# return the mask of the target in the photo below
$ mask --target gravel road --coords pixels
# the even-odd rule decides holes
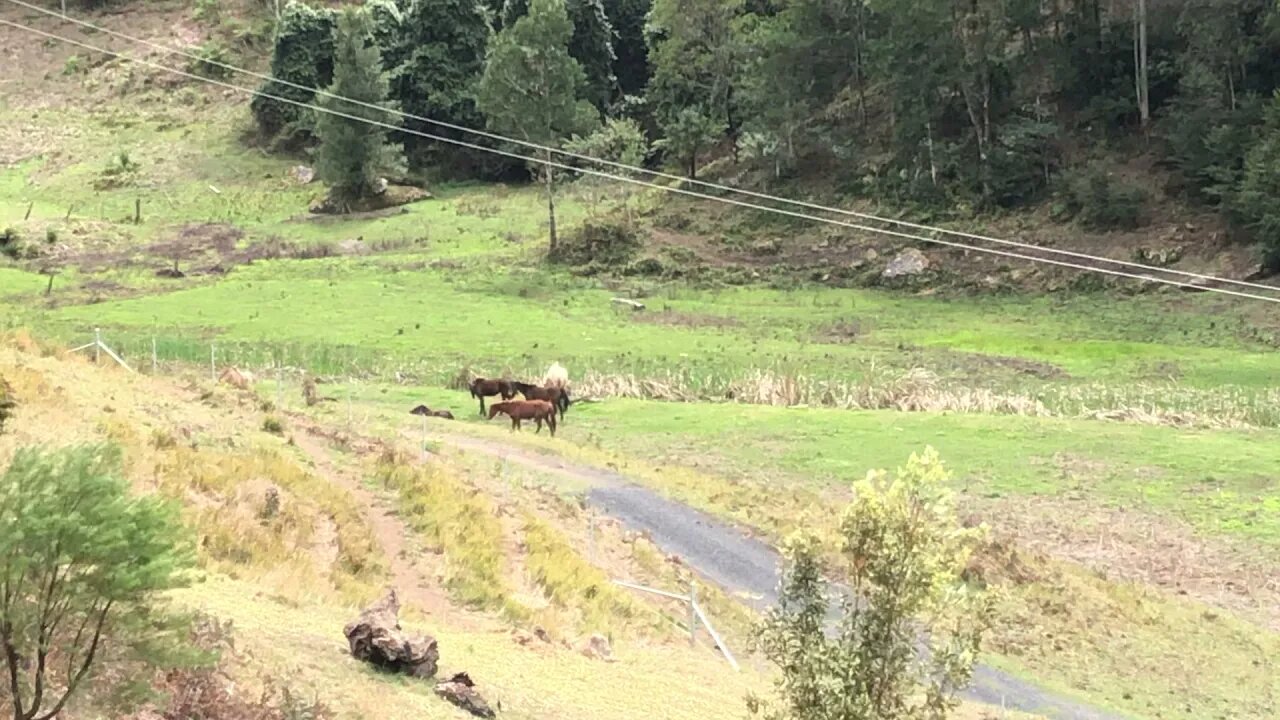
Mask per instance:
[[[625,524],[629,529],[646,533],[665,552],[678,555],[689,567],[759,610],[776,604],[781,559],[774,547],[750,536],[730,524],[642,486],[616,471],[570,462],[553,455],[460,435],[436,435],[439,440],[462,449],[488,454],[542,472],[571,477],[592,484],[587,494],[587,504]],[[1126,716],[1093,708],[986,665],[976,667],[973,683],[964,694],[966,698],[1013,710],[1042,715],[1053,720],[1126,720]]]

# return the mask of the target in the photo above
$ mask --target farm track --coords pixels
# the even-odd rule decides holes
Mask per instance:
[[[588,482],[591,486],[586,498],[588,504],[633,530],[646,533],[665,552],[678,555],[684,563],[759,611],[776,604],[782,559],[775,548],[728,523],[656,492],[613,470],[569,461],[556,455],[463,435],[435,431],[432,438],[463,451],[481,453],[537,471]],[[1125,715],[1099,709],[1050,691],[985,664],[975,668],[973,684],[963,693],[966,698],[1017,711],[1039,714],[1054,720],[1125,720]]]

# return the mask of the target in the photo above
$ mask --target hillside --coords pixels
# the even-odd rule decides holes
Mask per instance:
[[[997,597],[995,619],[962,718],[1016,718],[1010,707],[1050,717],[1274,717],[1280,710],[1280,487],[1276,483],[1280,325],[1269,304],[1002,261],[645,190],[623,195],[604,183],[562,178],[555,197],[561,240],[570,251],[590,245],[593,229],[632,228],[640,242],[569,267],[548,263],[547,197],[520,167],[493,167],[430,145],[394,180],[426,187],[431,197],[382,210],[336,215],[308,212],[329,194],[306,147],[264,138],[249,96],[0,25],[0,61],[21,71],[0,76],[0,211],[7,255],[0,261],[0,377],[12,384],[19,409],[0,437],[0,465],[20,446],[109,440],[121,446],[134,489],[176,499],[199,542],[203,581],[172,596],[175,604],[233,624],[223,666],[247,701],[268,685],[318,699],[340,718],[452,716],[430,687],[371,673],[346,654],[341,627],[390,584],[402,595],[405,625],[440,640],[442,674],[466,670],[504,717],[741,717],[747,693],[766,693],[777,671],[748,650],[751,625],[776,589],[775,547],[800,527],[830,533],[853,480],[932,445],[942,453],[967,524],[986,522],[995,533],[966,574]],[[696,153],[698,177],[1123,259],[1162,257],[1176,267],[1244,277],[1257,273],[1262,252],[1221,209],[1161,187],[1176,178],[1153,144],[1135,149],[1127,130],[1105,145],[1105,164],[1151,191],[1141,227],[1103,231],[1055,210],[1055,189],[1011,207],[981,201],[981,182],[958,177],[943,199],[874,194],[822,157],[800,154],[786,173],[720,139]],[[73,13],[105,28],[268,70],[273,17],[255,4],[167,2]],[[552,361],[569,368],[575,401],[554,439],[480,419],[464,383],[472,374],[537,379]],[[684,607],[609,585],[610,577],[679,590],[695,578],[709,615],[745,668],[735,674],[704,634],[689,648]],[[205,72],[207,66],[0,2],[0,18],[101,47]],[[98,333],[140,375],[67,353]],[[895,283],[882,271],[905,248],[923,250],[930,271]],[[617,663],[586,658],[582,646],[596,632],[609,637]],[[232,366],[256,376],[245,391],[214,380]],[[454,422],[407,415],[419,403],[452,412]],[[1260,93],[1260,44],[1245,64]],[[1081,148],[1082,117],[1060,142]],[[948,125],[959,168],[965,132]],[[303,402],[308,377],[329,402]],[[270,489],[280,504],[263,520]]]

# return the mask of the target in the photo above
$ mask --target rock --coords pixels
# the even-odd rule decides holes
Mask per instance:
[[[927,258],[919,249],[909,248],[896,255],[889,263],[881,275],[885,278],[893,278],[919,275],[929,268],[930,263]]]
[[[477,717],[486,718],[496,718],[494,711],[475,689],[473,682],[466,672],[456,674],[446,681],[436,685],[435,692],[441,698]]]
[[[582,654],[591,659],[602,660],[606,662],[615,662],[610,644],[607,638],[599,634],[593,634],[586,642],[581,650]]]
[[[548,644],[552,642],[552,640],[548,632],[542,626],[535,626],[533,633],[534,637],[543,642]]]
[[[393,588],[383,599],[363,610],[358,617],[344,628],[352,656],[387,671],[404,674],[419,678],[429,678],[434,676],[438,667],[439,654],[436,639],[425,635],[410,635],[401,629],[398,620],[399,603]]]
[[[289,174],[290,178],[300,184],[309,184],[315,179],[315,172],[313,168],[303,165],[297,165],[290,169]]]
[[[863,257],[866,262],[873,262],[879,258],[879,253],[873,248],[868,248],[865,252]]]

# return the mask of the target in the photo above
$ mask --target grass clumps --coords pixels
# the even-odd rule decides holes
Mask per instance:
[[[376,476],[379,484],[398,493],[398,508],[405,520],[431,548],[443,553],[446,560],[446,586],[456,600],[471,607],[498,610],[512,617],[524,617],[523,609],[511,599],[509,585],[504,574],[503,531],[492,503],[474,488],[436,468],[413,466],[407,458],[395,452],[386,452],[378,462]]]
[[[525,516],[524,527],[526,553],[525,564],[535,583],[542,588],[551,602],[558,607],[577,612],[576,624],[582,631],[612,633],[640,623],[650,623],[654,628],[658,626],[656,616],[643,610],[638,604],[615,587],[604,572],[587,562],[571,547],[562,533],[547,523],[531,516]]]
[[[586,221],[565,234],[558,245],[552,260],[565,265],[594,268],[598,270],[618,270],[634,260],[643,247],[642,238],[636,229],[623,221],[598,219]]]

